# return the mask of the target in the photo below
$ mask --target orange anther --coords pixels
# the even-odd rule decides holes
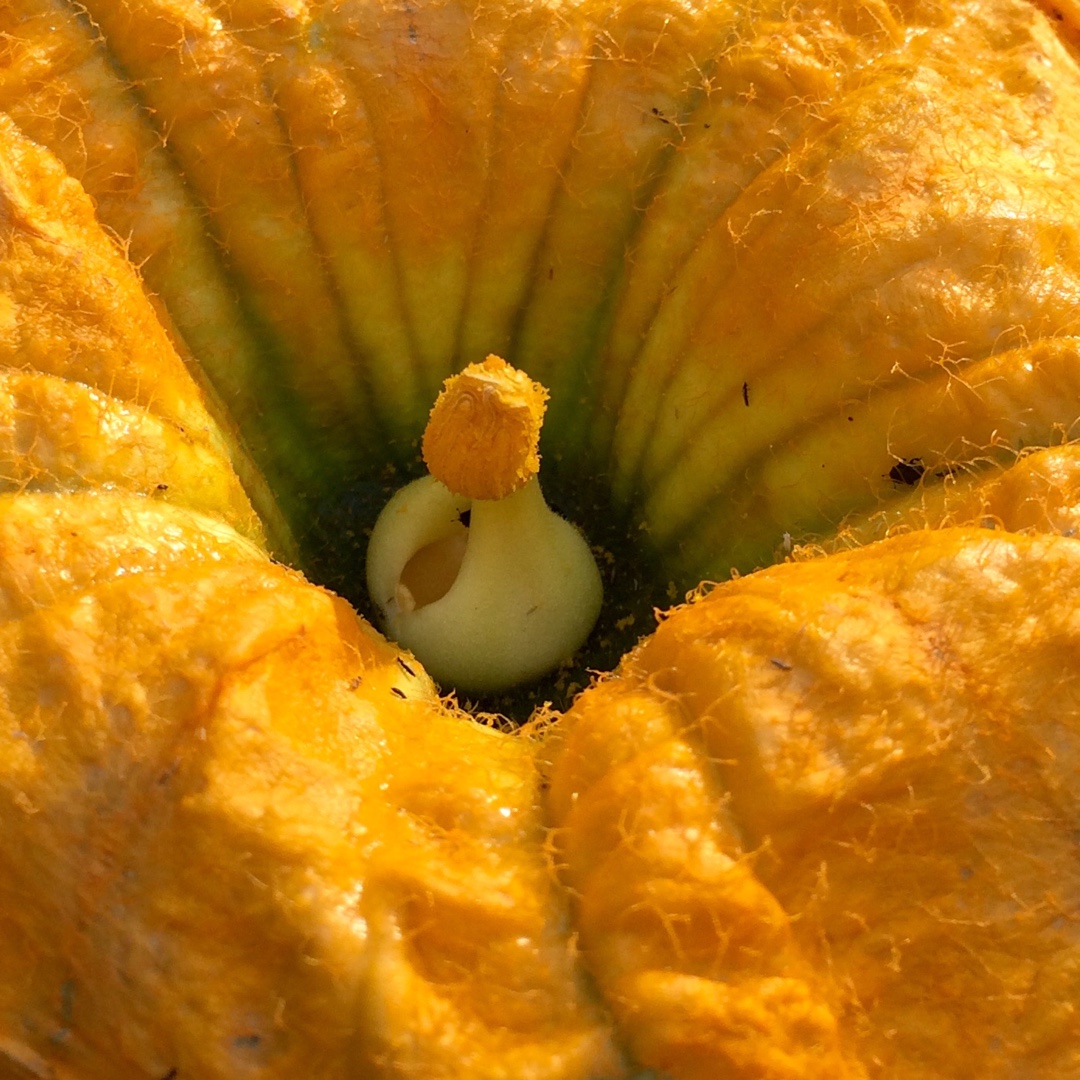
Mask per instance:
[[[474,364],[448,379],[432,409],[423,440],[423,457],[430,472],[455,494],[478,500],[499,500],[518,490],[539,471],[538,441],[549,392],[544,387],[497,356],[489,355],[483,362]]]

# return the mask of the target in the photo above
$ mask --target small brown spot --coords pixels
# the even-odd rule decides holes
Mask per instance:
[[[406,674],[411,677],[416,677],[416,673],[411,667],[400,655],[397,659],[397,663]]]
[[[750,403],[748,382],[744,381],[742,385],[742,395],[745,406],[749,407]]]
[[[391,687],[391,693],[397,697],[404,700],[407,696],[404,691],[397,687]]]

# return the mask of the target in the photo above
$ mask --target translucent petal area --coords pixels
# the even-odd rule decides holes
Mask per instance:
[[[781,283],[775,276],[802,272],[812,263],[811,250],[836,246],[836,237],[799,215],[803,204],[790,206],[791,247],[801,251],[795,267],[782,260],[766,268],[753,265],[755,249],[776,236],[776,219],[797,190],[806,167],[800,156],[819,144],[820,161],[830,161],[835,141],[848,134],[831,114],[867,77],[865,70],[884,57],[891,57],[942,20],[944,12],[917,3],[890,7],[819,3],[777,9],[769,4],[749,9],[730,27],[731,40],[709,70],[706,97],[684,126],[681,143],[646,212],[641,233],[628,260],[627,279],[610,337],[609,407],[620,424],[615,436],[615,483],[630,493],[655,420],[661,414],[665,389],[686,362],[696,368],[709,356],[719,392],[729,387],[736,373],[719,356],[710,334],[717,325],[754,341],[753,332],[786,331],[788,323],[761,309]],[[674,402],[680,418],[697,404],[693,394],[684,394]],[[771,341],[764,340],[760,350],[768,357]]]
[[[380,155],[355,69],[337,46],[337,36],[330,26],[334,5],[279,3],[275,0],[219,0],[211,8],[235,36],[265,61],[264,74],[295,171],[295,180],[315,245],[352,347],[351,363],[371,396],[371,415],[356,416],[356,423],[398,436],[414,434],[418,409],[427,389],[420,384],[415,345],[401,294],[398,267],[390,233]]]
[[[0,1034],[6,1054],[41,1069],[116,1080],[177,1072],[224,1080],[256,1067],[265,1077],[372,1075],[587,1078],[624,1075],[602,1015],[587,995],[565,932],[566,914],[544,858],[532,746],[444,709],[423,671],[356,618],[344,603],[270,562],[220,525],[205,530],[195,515],[135,498],[16,496],[0,530],[0,592],[7,617],[1,625],[0,819],[5,838],[0,877]],[[32,574],[27,542],[40,547]]]
[[[370,5],[326,5],[323,11],[327,33],[354,73],[353,78],[366,105],[381,171],[387,218],[420,375],[420,391],[430,402],[454,361],[458,328],[467,291],[474,238],[480,226],[491,152],[503,37],[513,8],[508,4],[445,4],[416,6],[377,2]]]
[[[1080,392],[1080,352],[1076,338],[1047,338],[1029,347],[1009,350],[969,364],[943,362],[924,375],[867,395],[866,400],[845,404],[833,415],[790,432],[766,459],[747,465],[743,484],[715,501],[702,501],[690,526],[677,529],[675,501],[664,510],[664,498],[678,500],[687,493],[672,484],[652,503],[657,521],[669,520],[672,532],[658,528],[659,535],[676,535],[689,550],[727,551],[734,566],[777,555],[792,521],[819,538],[831,534],[848,515],[880,512],[893,500],[903,500],[915,484],[938,485],[953,477],[1014,462],[1024,448],[1043,447],[1077,436],[1080,426],[1076,416]],[[701,574],[718,573],[730,568],[705,564]]]
[[[677,2],[637,2],[611,10],[605,5],[585,5],[593,40],[589,46],[592,65],[569,153],[561,168],[562,179],[533,272],[533,282],[514,337],[513,360],[554,390],[550,416],[556,427],[567,428],[570,446],[583,421],[581,402],[608,319],[608,310],[623,271],[623,264],[643,211],[679,140],[680,124],[707,89],[707,74],[731,27],[727,7],[719,5],[696,8]]]
[[[733,268],[721,251],[733,241],[728,213],[759,175],[772,169],[788,172],[787,152],[809,132],[818,131],[830,105],[858,82],[860,70],[876,58],[894,52],[942,19],[942,10],[921,3],[848,5],[824,2],[779,6],[769,3],[734,7],[720,4],[710,18],[724,20],[714,31],[722,43],[704,61],[695,56],[696,71],[687,77],[687,86],[697,88],[678,117],[655,109],[651,116],[672,127],[672,151],[663,161],[647,199],[639,204],[640,220],[623,253],[621,275],[610,294],[611,312],[594,375],[599,404],[591,435],[591,448],[604,455],[616,437],[613,480],[626,498],[632,498],[637,456],[647,443],[660,392],[695,343],[695,324],[707,317]]]
[[[732,439],[756,417],[767,426],[742,438],[742,459],[729,460],[733,472],[791,425],[806,422],[839,397],[860,397],[870,388],[917,378],[928,366],[951,357],[977,358],[1032,337],[1068,332],[1080,285],[1075,264],[1077,248],[1066,224],[1069,197],[1062,198],[1045,176],[1016,178],[1014,192],[1024,191],[1024,214],[1018,215],[980,188],[972,194],[959,174],[945,215],[939,199],[949,178],[936,172],[941,160],[927,168],[922,182],[936,190],[922,207],[910,207],[896,231],[883,221],[871,255],[846,242],[819,253],[829,272],[804,301],[797,294],[803,290],[779,273],[780,248],[804,242],[803,225],[784,226],[759,245],[758,255],[770,264],[759,269],[776,286],[793,285],[785,317],[765,326],[769,310],[778,313],[780,300],[768,287],[734,335],[735,314],[748,300],[742,276],[716,308],[717,332],[726,327],[728,340],[721,345],[731,362],[704,375],[704,353],[688,357],[686,365],[675,373],[669,388],[672,399],[694,402],[677,416],[664,410],[643,466],[642,481],[652,487],[678,463],[695,468],[702,455],[712,453],[714,462],[729,465],[718,438]],[[809,184],[791,214],[824,230],[831,174],[846,167],[840,150],[802,173],[816,173],[823,184]],[[686,426],[695,432],[698,448],[693,463],[677,457]],[[834,209],[864,196],[877,203],[863,183],[838,195]],[[879,203],[862,210],[869,217],[883,209]],[[824,363],[830,372],[828,383],[817,375]],[[870,169],[871,147],[859,168]],[[1013,178],[1006,175],[998,182],[1013,189]],[[869,315],[877,317],[873,332],[867,328]],[[917,168],[913,159],[904,166],[911,174]],[[1036,178],[1048,189],[1044,200]]]
[[[1064,674],[1080,646],[1074,599],[1080,584],[1080,541],[1056,537],[1023,537],[975,529],[911,533],[844,555],[778,567],[722,585],[664,618],[656,634],[626,657],[614,677],[585,693],[556,730],[549,807],[565,881],[575,894],[584,955],[641,1061],[674,1078],[822,1076],[1006,1078],[1025,1071],[1067,1076],[1075,1071],[1080,934],[1068,913],[1080,904],[1074,775],[1080,764],[1080,683]]]
[[[223,252],[241,302],[258,335],[263,357],[261,380],[271,381],[279,393],[302,403],[305,426],[333,433],[319,453],[320,462],[331,455],[348,461],[351,447],[372,433],[353,418],[366,415],[370,408],[337,300],[311,232],[288,144],[264,69],[265,57],[236,37],[207,4],[185,0],[162,0],[130,6],[102,0],[86,9],[103,34],[112,57],[128,79],[137,82],[144,105],[152,113],[158,137],[167,144]]]
[[[960,21],[969,71],[921,37],[906,55],[863,71],[864,85],[826,113],[826,124],[747,190],[716,230],[709,264],[718,288],[708,312],[663,346],[680,349],[663,394],[655,390],[661,367],[622,416],[623,487],[646,492],[646,523],[663,545],[667,537],[695,555],[716,551],[715,568],[700,560],[690,573],[715,573],[768,561],[771,549],[742,545],[739,533],[746,506],[767,498],[756,482],[803,430],[874,412],[883,389],[896,388],[895,406],[914,415],[921,405],[917,387],[933,368],[980,359],[1038,338],[1072,332],[1080,274],[1075,228],[1077,187],[1060,183],[1060,170],[1080,169],[1073,112],[1080,99],[1075,69],[1042,19],[1018,16],[1007,42],[992,38],[987,24]],[[838,499],[872,498],[880,490],[879,473],[868,471],[833,489]],[[927,418],[927,442],[961,442],[965,433],[940,412]],[[779,505],[780,532],[804,525],[795,486],[790,507]],[[1007,427],[1021,422],[1031,407],[1018,387],[1011,414],[994,416]],[[692,537],[687,524],[702,513],[714,515],[709,544]],[[1054,421],[1067,431],[1077,416],[1074,402],[1064,394]],[[1060,65],[1045,65],[1048,51],[1062,58]],[[906,407],[903,386],[914,389]]]
[[[490,352],[511,356],[515,332],[536,277],[545,275],[539,251],[575,140],[589,85],[593,28],[558,5],[533,4],[511,9],[503,38],[485,200],[473,245],[468,294],[460,325],[456,351],[461,363],[475,361]],[[563,372],[554,382],[561,388]]]
[[[593,423],[591,446],[599,453],[607,453],[621,410],[639,406],[644,384],[637,381],[632,402],[624,401],[639,355],[660,308],[678,289],[681,299],[693,282],[685,267],[711,226],[760,172],[781,157],[810,121],[814,111],[837,92],[843,76],[837,53],[853,47],[856,39],[834,40],[842,35],[825,33],[791,38],[774,25],[757,26],[748,11],[733,18],[731,32],[736,41],[708,70],[707,90],[700,104],[683,118],[654,114],[659,122],[675,126],[675,146],[668,166],[659,177],[625,264],[607,338],[597,368],[601,406]]]

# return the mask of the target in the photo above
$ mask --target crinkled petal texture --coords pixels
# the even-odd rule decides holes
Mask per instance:
[[[983,1078],[1080,1076],[1080,878],[1076,825],[1080,811],[1080,541],[956,529],[917,533],[832,558],[778,567],[722,586],[671,614],[611,677],[584,694],[558,727],[549,801],[565,880],[574,892],[583,953],[640,1060],[680,1078]]]
[[[89,199],[50,156],[0,123],[0,348],[7,366],[0,373],[0,1044],[1,1075],[90,1079],[408,1076],[540,1080],[621,1075],[607,1022],[584,991],[563,901],[548,867],[532,747],[444,707],[423,670],[358,619],[349,606],[268,559],[261,530],[199,391],[156,320],[135,273],[94,221]]]
[[[533,743],[480,726],[441,704],[425,673],[334,598],[268,558],[290,545],[243,447],[269,477],[287,516],[410,445],[445,374],[495,351],[549,384],[564,468],[605,475],[674,575],[766,562],[785,534],[826,532],[853,513],[842,543],[957,521],[1069,534],[1079,516],[1076,437],[1080,276],[1080,78],[1065,24],[1076,9],[1011,0],[761,3],[312,0],[8,0],[0,5],[0,177],[0,1072],[23,1079],[593,1080],[631,1073],[630,1056],[677,1080],[1079,1078],[1078,541],[983,530],[910,533],[868,548],[735,581],[679,611],[556,725],[542,784]]]
[[[607,1035],[582,994],[543,852],[530,746],[445,711],[426,677],[337,600],[269,562],[230,532],[170,508],[150,510],[125,498],[75,496],[16,499],[0,549],[7,617],[0,629],[4,697],[0,781],[0,830],[5,838],[0,876],[0,1052],[41,1076],[120,1077],[347,1077],[379,1074],[430,1077],[591,1077],[618,1073]],[[19,556],[32,541],[61,556],[53,566]]]
[[[198,359],[294,524],[353,479],[409,457],[443,378],[495,352],[551,390],[547,466],[602,482],[672,578],[685,585],[770,563],[788,535],[826,537],[848,513],[871,513],[907,496],[914,480],[941,487],[1013,461],[1020,452],[1078,438],[1080,257],[1080,97],[1075,4],[1010,0],[625,0],[81,0],[8,0],[0,10],[0,107],[87,187],[106,225],[127,243],[185,352]]]

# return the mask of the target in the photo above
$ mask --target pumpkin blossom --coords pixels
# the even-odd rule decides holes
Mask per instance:
[[[548,1080],[926,1080],[1080,1078],[1079,542],[1080,75],[1075,8],[1008,0],[606,2],[277,0],[7,0],[0,12],[0,1074],[25,1078]],[[590,686],[557,713],[542,682],[523,729],[463,711],[445,692],[485,692],[558,666],[588,637],[574,673]],[[592,679],[594,650],[622,643],[624,659]],[[385,637],[327,585],[384,614]],[[581,531],[548,508],[543,491],[606,553],[600,573]]]

